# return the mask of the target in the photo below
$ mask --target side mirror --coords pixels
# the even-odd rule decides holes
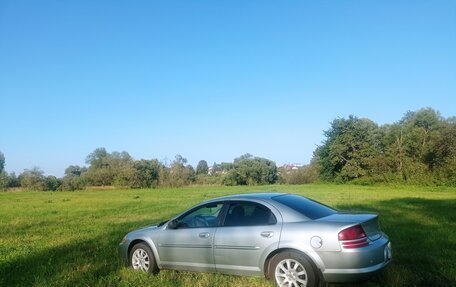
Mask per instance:
[[[178,225],[178,223],[177,219],[174,219],[170,221],[167,226],[168,226],[169,229],[177,229]]]

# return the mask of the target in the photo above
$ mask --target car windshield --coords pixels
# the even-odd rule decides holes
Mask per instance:
[[[296,211],[313,220],[328,216],[338,212],[337,211],[327,206],[317,202],[301,196],[289,194],[284,194],[286,195],[281,195],[273,197],[272,199]]]

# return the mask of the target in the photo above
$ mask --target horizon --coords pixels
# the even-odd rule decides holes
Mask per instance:
[[[19,1],[3,1],[0,6],[0,98],[2,105],[0,120],[3,124],[0,135],[0,150],[6,157],[6,170],[18,174],[37,165],[48,175],[62,176],[66,167],[76,165],[85,166],[85,157],[97,147],[105,147],[107,151],[126,151],[135,159],[173,160],[175,155],[180,154],[193,166],[205,159],[210,167],[215,162],[229,162],[246,153],[274,160],[278,166],[288,163],[308,163],[316,146],[324,140],[323,131],[328,129],[331,121],[351,115],[372,120],[380,125],[393,123],[401,119],[406,112],[431,106],[445,118],[456,116],[456,3],[452,1],[419,2],[415,1],[368,3],[362,1],[302,3],[262,1],[185,2],[181,1],[120,3],[80,1],[74,3]]]

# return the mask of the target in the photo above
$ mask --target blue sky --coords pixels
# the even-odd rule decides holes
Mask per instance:
[[[120,151],[126,150],[135,158],[170,160],[179,152],[194,165],[202,158],[210,163],[228,161],[247,152],[274,160],[279,164],[290,162],[308,163],[314,149],[323,139],[322,133],[333,119],[350,115],[369,118],[380,124],[398,121],[406,111],[427,107],[436,108],[445,117],[456,116],[456,1],[162,1],[37,1],[1,0],[0,5],[0,149],[6,156],[6,170],[18,172],[37,165],[48,174],[61,175],[69,164],[83,164],[86,156],[97,147]]]

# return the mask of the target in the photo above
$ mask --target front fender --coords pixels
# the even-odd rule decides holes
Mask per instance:
[[[128,250],[132,250],[130,249],[136,244],[142,242],[146,243],[151,249],[153,253],[154,257],[158,267],[161,268],[161,262],[156,245],[151,238],[145,235],[139,235],[134,238],[129,242],[127,251]],[[127,259],[128,257],[128,251],[127,253]]]

